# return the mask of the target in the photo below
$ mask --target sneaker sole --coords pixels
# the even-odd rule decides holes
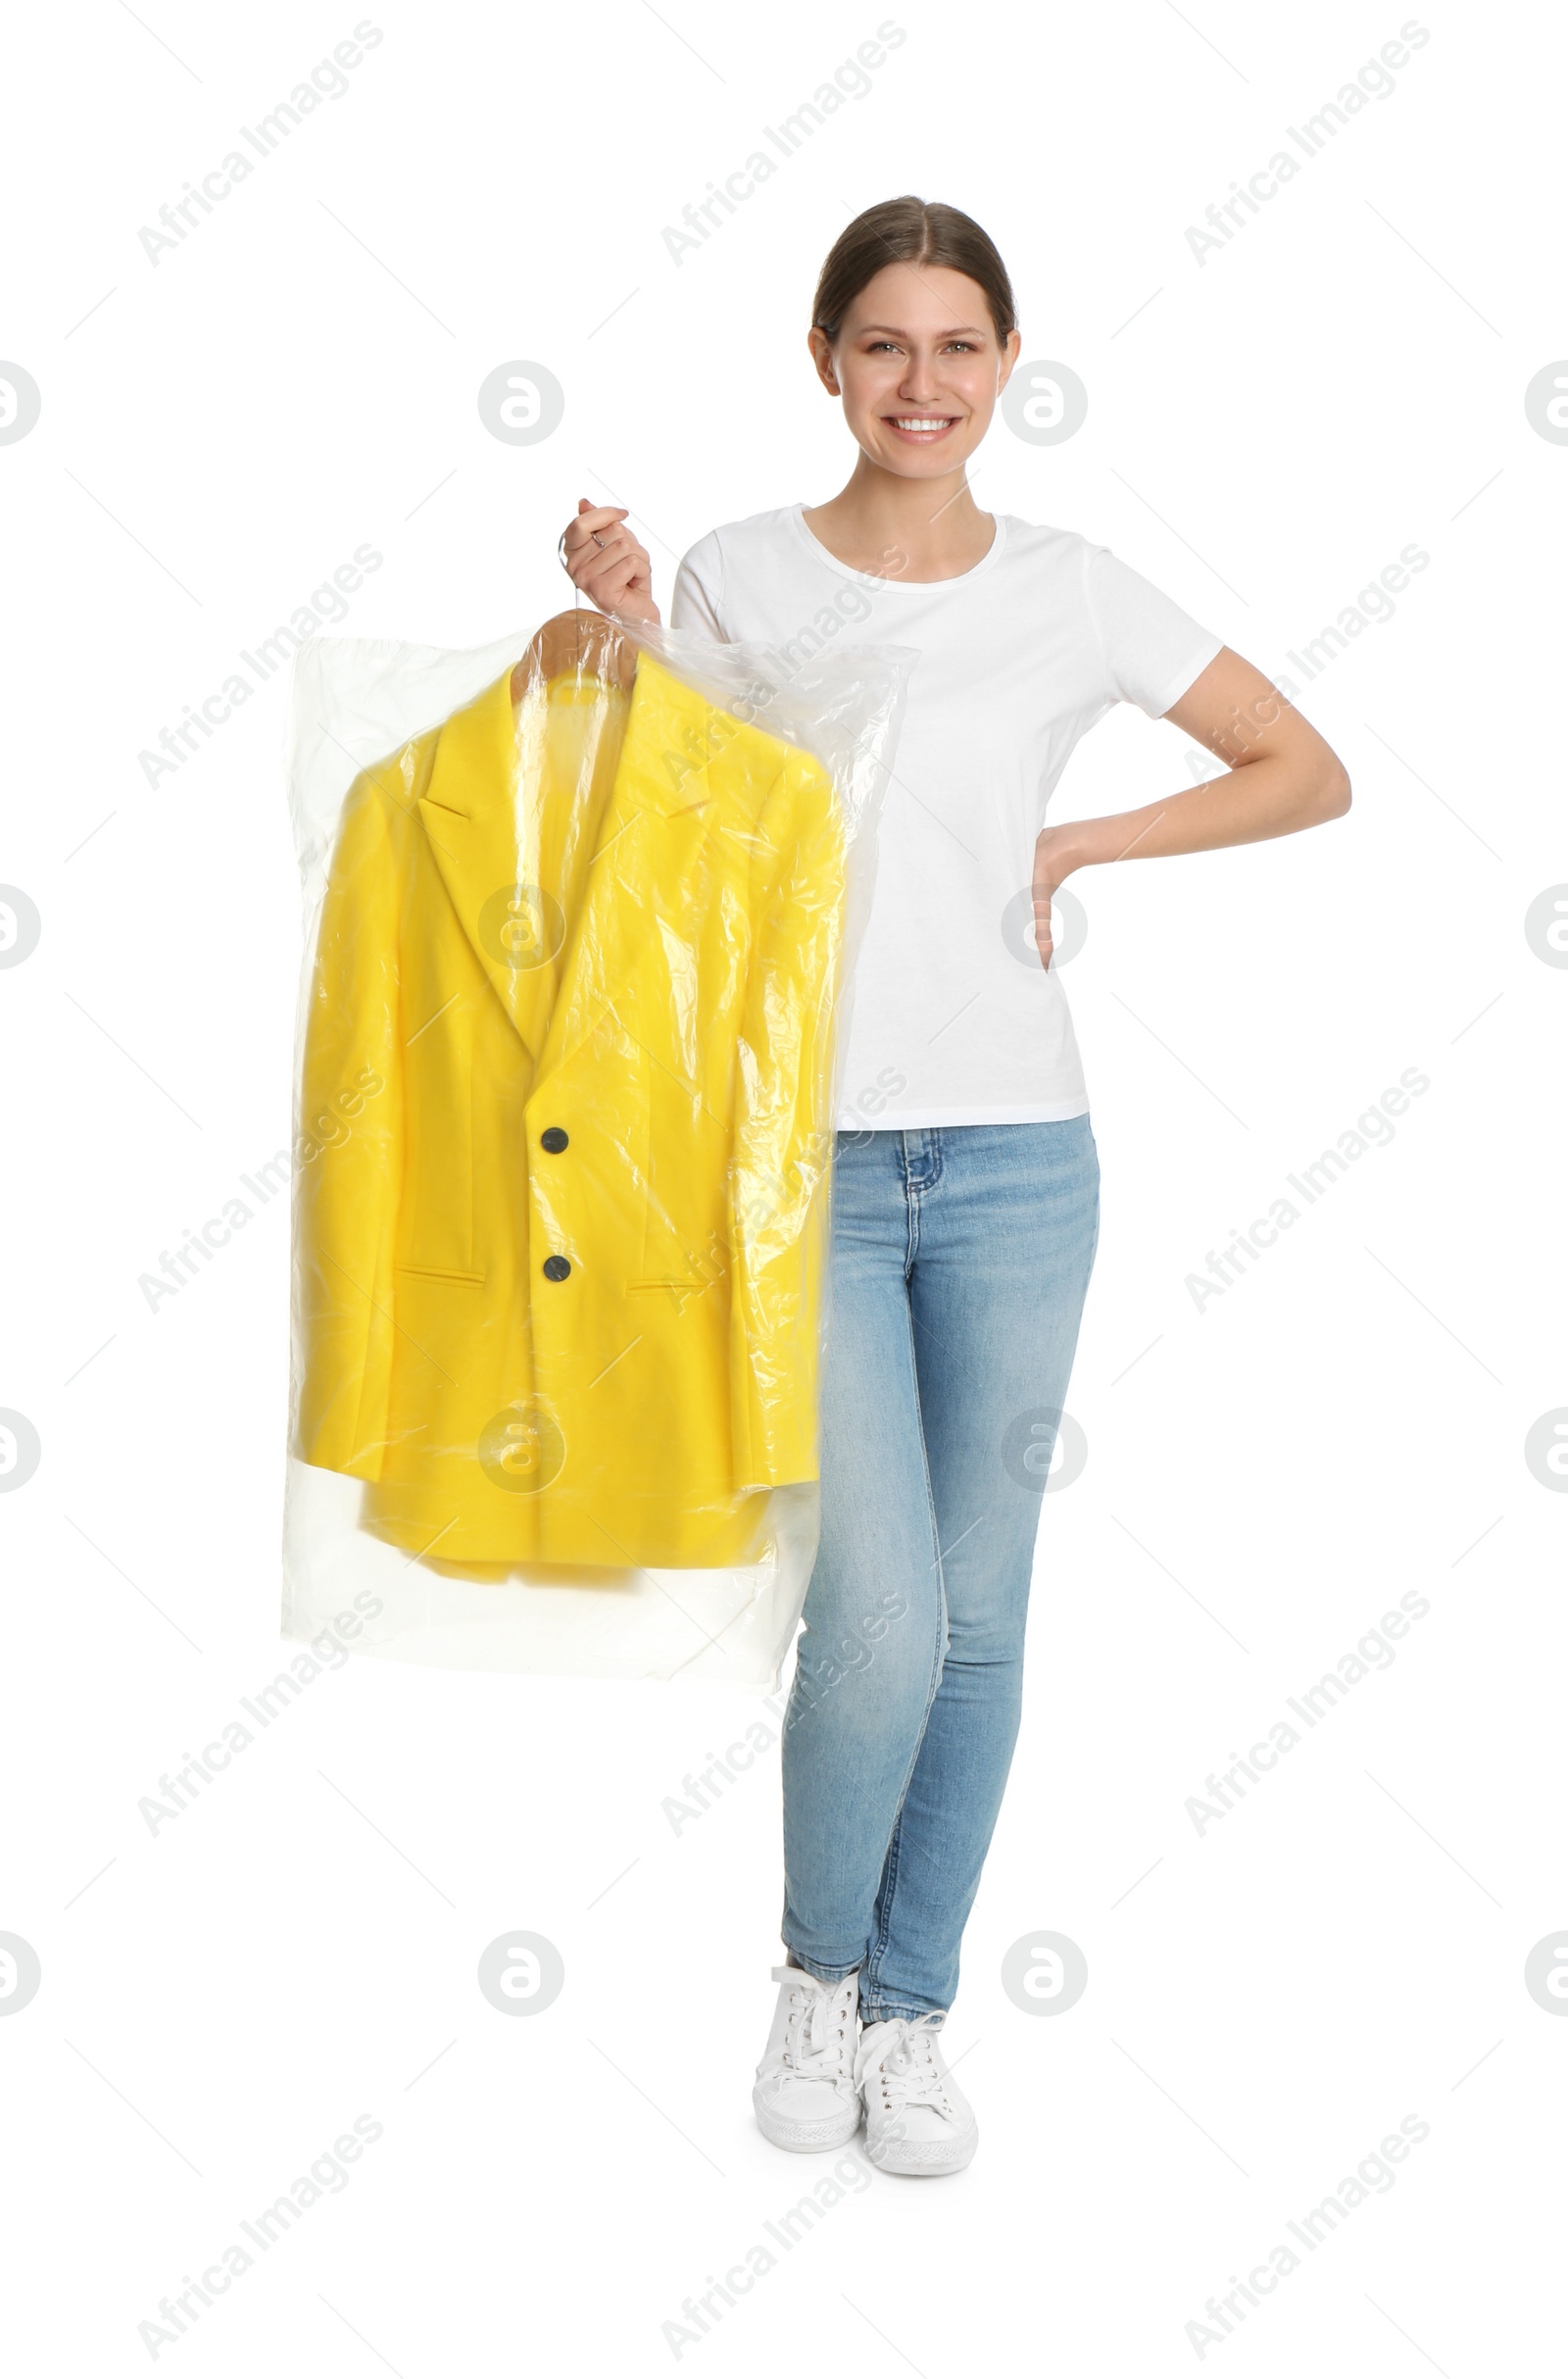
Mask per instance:
[[[849,2108],[839,2117],[822,2118],[812,2123],[792,2122],[779,2116],[754,2092],[754,2109],[760,2129],[771,2145],[789,2152],[807,2154],[824,2153],[846,2145],[855,2138],[860,2127],[860,2110],[858,2105]]]
[[[900,2141],[873,2143],[868,2139],[865,2149],[866,2157],[879,2171],[903,2177],[939,2177],[961,2170],[972,2160],[978,2146],[978,2127],[953,2143],[936,2142],[917,2144]]]

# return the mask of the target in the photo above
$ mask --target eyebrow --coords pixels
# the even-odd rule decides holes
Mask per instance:
[[[889,332],[902,338],[909,334],[902,327],[880,323],[862,324],[855,335],[863,335],[870,331]],[[985,335],[977,325],[956,324],[946,328],[943,335],[950,337],[957,335]]]

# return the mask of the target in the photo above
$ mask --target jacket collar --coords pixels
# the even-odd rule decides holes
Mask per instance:
[[[515,1029],[538,1065],[542,1057],[571,951],[575,914],[581,905],[591,851],[579,850],[572,886],[561,882],[564,838],[541,819],[540,782],[547,741],[563,722],[552,713],[574,698],[572,678],[538,679],[518,716],[511,669],[445,721],[437,733],[429,780],[417,805],[434,857],[464,933]],[[590,675],[581,692],[593,706],[625,705],[625,694]],[[608,794],[598,838],[615,829]]]
[[[579,958],[585,920],[589,945],[596,944],[610,920],[585,917],[596,899],[584,850],[570,885],[561,882],[561,842],[540,832],[539,773],[545,765],[543,743],[555,722],[528,698],[519,719],[510,670],[439,728],[429,779],[418,806],[436,862],[466,939],[536,1066],[563,1066],[612,1003],[606,987],[583,977]],[[726,806],[707,768],[738,732],[732,719],[720,726],[713,707],[643,654],[623,726],[628,768],[616,759],[594,842],[599,851],[650,810],[664,818],[696,812],[704,835],[741,822],[721,816]],[[606,685],[590,674],[585,691],[594,706],[626,702],[612,674]],[[547,683],[547,705],[571,702],[573,673],[560,672]],[[614,895],[601,880],[599,902]]]

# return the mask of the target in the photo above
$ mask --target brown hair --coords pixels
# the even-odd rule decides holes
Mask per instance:
[[[835,343],[851,304],[875,275],[892,262],[945,266],[970,276],[983,291],[1000,343],[1016,327],[1015,302],[1008,274],[994,241],[974,220],[954,207],[906,195],[866,209],[840,233],[821,268],[813,302],[812,324]]]

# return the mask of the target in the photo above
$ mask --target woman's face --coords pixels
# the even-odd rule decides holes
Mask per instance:
[[[958,468],[979,444],[1020,349],[1017,330],[1000,343],[982,289],[972,278],[951,268],[898,263],[887,266],[861,290],[847,314],[835,346],[816,328],[809,333],[810,345],[823,384],[842,399],[846,420],[860,448],[873,463],[903,478],[937,478]]]

